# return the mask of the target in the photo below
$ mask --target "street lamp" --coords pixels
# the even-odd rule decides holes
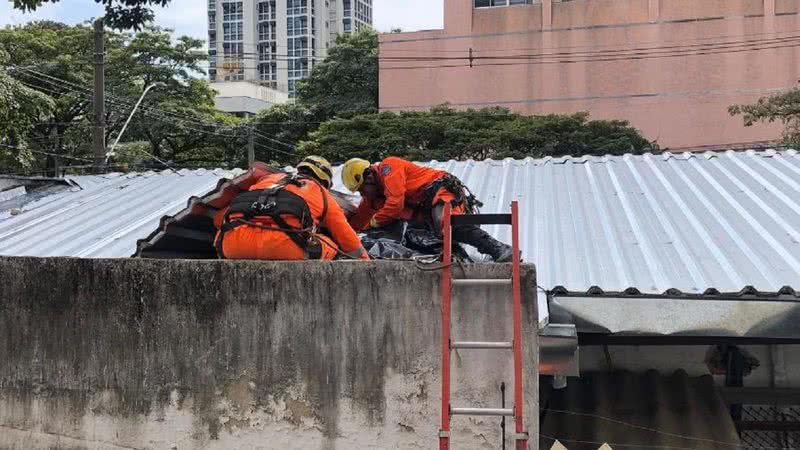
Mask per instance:
[[[146,87],[144,91],[134,107],[132,111],[121,130],[116,139],[110,150],[106,153],[105,164],[108,164],[110,157],[115,155],[114,151],[121,138],[135,113],[142,102],[144,98],[150,90],[156,87],[164,87],[167,85],[162,82],[155,82]]]

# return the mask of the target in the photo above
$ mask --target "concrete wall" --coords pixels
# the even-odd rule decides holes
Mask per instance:
[[[439,273],[421,271],[409,263],[298,263],[0,258],[0,448],[235,448],[301,449],[435,448],[440,414],[440,330]],[[511,385],[509,353],[471,350],[453,356],[455,406],[499,406],[499,381]],[[507,340],[510,299],[486,289],[472,289],[454,294],[454,339]],[[524,269],[524,305],[527,427],[533,437],[537,431],[536,328],[535,279],[532,268]],[[453,448],[499,448],[499,419],[455,417],[453,423]],[[507,265],[467,266],[467,276],[493,278],[509,276]]]
[[[797,0],[576,0],[562,3],[549,0],[529,5],[473,9],[471,0],[445,0],[444,30],[381,35],[381,56],[464,56],[472,49],[476,56],[497,56],[551,54],[545,59],[559,63],[436,68],[430,66],[464,65],[467,60],[382,62],[380,74],[380,106],[382,110],[420,110],[446,102],[461,108],[500,105],[525,114],[568,113],[588,110],[594,118],[628,120],[663,148],[676,148],[780,139],[782,129],[780,123],[744,128],[741,118],[728,115],[728,105],[744,103],[796,86],[800,71],[800,50],[789,42],[774,39],[792,37],[800,26]],[[586,61],[595,52],[682,46],[739,42],[728,47],[739,51],[664,58]],[[749,48],[769,46],[767,50],[743,52],[742,41],[749,41]],[[475,61],[479,64],[504,61]],[[414,66],[426,66],[422,69],[407,69]]]

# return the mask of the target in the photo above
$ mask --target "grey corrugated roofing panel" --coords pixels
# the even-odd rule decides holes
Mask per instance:
[[[204,194],[216,188],[220,179],[233,177],[242,171],[230,172],[219,170],[183,170],[176,172],[171,171],[72,177],[79,187],[51,195],[25,205],[19,214],[0,216],[0,255],[38,256],[129,257],[136,249],[136,242],[157,227],[162,216],[175,214],[186,206],[189,197]]]
[[[800,155],[796,151],[637,155],[526,160],[443,162],[430,163],[456,175],[485,203],[484,212],[508,212],[511,200],[520,200],[523,257],[537,264],[539,283],[549,290],[560,286],[569,291],[584,292],[595,286],[606,292],[622,292],[632,287],[643,293],[660,294],[672,289],[688,294],[701,294],[712,288],[722,292],[738,292],[749,285],[761,292],[776,292],[787,285],[800,291]],[[490,225],[488,232],[509,243],[510,228]]]
[[[460,178],[485,204],[483,212],[508,212],[511,200],[520,200],[522,257],[537,265],[539,284],[547,289],[581,293],[600,291],[611,294],[635,288],[639,293],[660,295],[670,290],[692,295],[709,292],[736,293],[751,285],[757,292],[775,293],[788,286],[800,292],[800,154],[791,151],[661,154],[543,159],[430,162],[432,166],[447,170]],[[0,211],[0,255],[128,257],[135,252],[137,240],[152,236],[157,240],[160,218],[183,210],[190,196],[199,196],[218,188],[218,180],[235,175],[221,171],[184,171],[178,175],[174,172],[73,178],[84,190],[56,193],[28,205],[22,214],[11,217]],[[510,228],[490,225],[487,230],[503,241],[510,242]],[[337,188],[342,189],[336,168]]]

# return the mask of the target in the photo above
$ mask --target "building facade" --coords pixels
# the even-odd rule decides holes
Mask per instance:
[[[380,106],[384,111],[423,110],[445,102],[461,109],[500,105],[525,114],[567,113],[588,110],[595,119],[626,119],[663,148],[675,149],[762,142],[781,138],[781,123],[744,127],[741,118],[728,114],[729,105],[753,102],[760,98],[797,86],[800,75],[800,55],[796,35],[800,29],[799,0],[444,0],[444,29],[381,35]],[[405,60],[390,57],[412,57]]]
[[[327,49],[334,45],[337,34],[357,31],[372,24],[372,0],[208,0],[208,15],[210,66],[209,75],[211,82],[240,81],[254,81],[286,93],[292,98],[296,92],[296,82],[308,76],[315,63],[320,61],[327,55]]]

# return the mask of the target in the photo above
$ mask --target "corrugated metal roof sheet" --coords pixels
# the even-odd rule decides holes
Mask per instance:
[[[642,155],[428,163],[459,176],[485,204],[484,212],[508,211],[511,200],[520,200],[523,227],[521,237],[524,258],[537,264],[539,283],[549,290],[560,286],[570,291],[586,292],[597,286],[605,292],[622,292],[632,287],[643,293],[662,294],[670,289],[697,295],[712,289],[722,292],[738,292],[749,285],[761,292],[777,292],[788,286],[800,291],[800,155],[794,151],[743,152]],[[156,238],[160,217],[174,214],[186,206],[190,196],[200,196],[214,189],[221,178],[234,175],[221,171],[183,171],[179,174],[161,173],[73,178],[84,190],[54,194],[25,207],[22,214],[12,217],[0,210],[0,255],[126,257],[135,252],[137,239]],[[488,231],[504,241],[510,241],[509,227],[489,226]]]
[[[431,163],[456,175],[485,203],[484,212],[508,211],[511,200],[520,200],[523,258],[536,263],[539,283],[549,290],[561,285],[569,291],[585,292],[596,286],[605,291],[621,292],[633,287],[644,293],[661,294],[673,288],[689,294],[701,294],[712,288],[722,292],[740,292],[744,286],[754,286],[759,292],[777,292],[787,285],[800,292],[800,155],[793,151],[784,151],[666,154],[548,159]],[[510,227],[492,226],[487,229],[498,238],[510,243]]]
[[[0,254],[26,256],[129,257],[135,252],[137,241],[157,228],[162,217],[175,214],[186,207],[189,197],[204,194],[215,189],[221,179],[239,175],[241,171],[230,172],[221,170],[182,170],[177,172],[173,171],[70,177],[78,186],[40,198],[34,198],[16,210],[14,215],[0,206]]]

